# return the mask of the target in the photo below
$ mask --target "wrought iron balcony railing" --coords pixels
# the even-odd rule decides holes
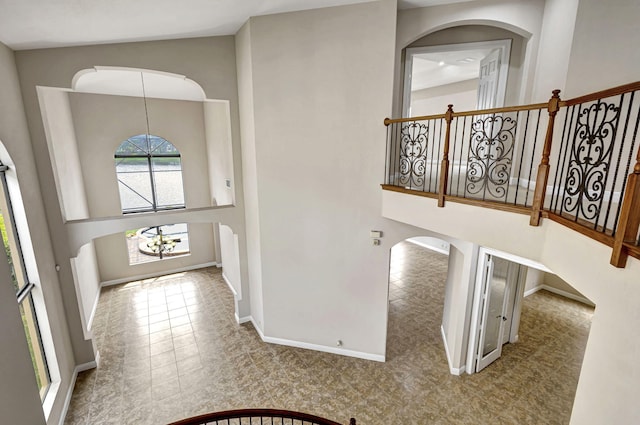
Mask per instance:
[[[385,120],[387,131],[387,157],[384,189],[411,193],[436,198],[440,207],[451,201],[529,214],[531,226],[539,225],[541,217],[547,217],[612,247],[613,251],[611,262],[615,267],[624,267],[628,254],[640,259],[640,143],[637,139],[640,122],[640,103],[637,99],[640,81],[566,101],[560,99],[560,90],[555,90],[548,103],[455,113],[451,104],[445,114]]]

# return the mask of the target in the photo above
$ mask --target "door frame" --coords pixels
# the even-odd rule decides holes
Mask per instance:
[[[486,48],[501,49],[500,62],[500,75],[496,99],[497,103],[496,107],[502,107],[505,99],[512,39],[503,39],[501,40],[485,41],[462,43],[439,45],[432,46],[410,47],[405,49],[403,81],[402,117],[408,117],[411,89],[411,74],[413,63],[413,56],[417,54],[445,52]]]
[[[485,272],[484,268],[486,261],[488,255],[501,258],[528,267],[552,273],[552,271],[542,264],[535,261],[497,250],[485,247],[480,247],[478,254],[475,288],[473,292],[472,309],[471,311],[466,365],[465,369],[468,374],[475,374],[476,366],[476,359],[480,338],[479,334],[480,330],[478,325],[482,314],[482,303],[483,281]],[[516,294],[513,311],[512,325],[510,331],[509,342],[516,342],[518,338],[518,331],[526,280],[526,273],[520,273],[515,290]]]

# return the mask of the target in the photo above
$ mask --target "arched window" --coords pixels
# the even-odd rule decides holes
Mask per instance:
[[[170,142],[158,136],[142,134],[130,138],[121,143],[115,153],[115,163],[122,209],[123,213],[145,212],[179,208],[185,208],[182,177],[181,158],[178,149]]]

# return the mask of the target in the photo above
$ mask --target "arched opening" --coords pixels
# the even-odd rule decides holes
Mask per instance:
[[[448,27],[432,32],[414,41],[403,49],[402,78],[402,116],[421,116],[445,113],[448,104],[453,104],[456,111],[462,111],[491,108],[517,104],[521,101],[522,77],[527,39],[518,33],[487,24],[462,25]]]
[[[392,247],[390,260],[387,347],[387,363],[394,376],[400,376],[405,387],[411,389],[413,395],[425,401],[421,418],[440,417],[447,411],[452,422],[471,423],[471,418],[467,418],[468,403],[480,403],[483,407],[473,422],[488,423],[491,418],[499,418],[508,423],[537,423],[553,419],[563,423],[569,420],[588,336],[593,307],[588,300],[542,265],[513,255],[479,247],[468,249],[465,242],[452,240],[450,245],[442,239],[429,237],[404,240]],[[491,275],[503,288],[493,288],[486,297],[479,296],[483,303],[502,294],[498,323],[510,323],[496,333],[496,343],[503,349],[502,356],[478,373],[474,373],[477,349],[466,351],[479,343],[472,336],[479,329],[472,324],[479,312],[473,312],[474,293],[481,293],[483,273],[487,268],[483,257],[489,251],[495,263]],[[517,321],[503,322],[502,315],[511,316],[517,308]],[[510,277],[514,278],[513,287],[508,289]],[[513,296],[509,304],[508,290]],[[480,325],[490,327],[487,321]]]
[[[442,339],[440,327],[442,319],[448,268],[449,242],[432,237],[418,236],[400,242],[392,247],[390,256],[388,321],[386,357],[388,361],[410,356],[417,352],[426,352],[433,360],[438,359],[438,363],[446,370],[447,361],[442,345]]]

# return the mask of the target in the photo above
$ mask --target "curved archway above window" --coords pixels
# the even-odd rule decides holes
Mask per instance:
[[[145,212],[181,208],[185,208],[182,174],[182,168],[180,152],[172,143],[161,137],[155,135],[141,134],[129,138],[121,143],[116,150],[114,157],[122,210],[123,213]]]
[[[182,75],[159,71],[133,68],[102,66],[95,67],[82,70],[76,73],[72,81],[72,89],[79,92],[141,97],[155,98],[200,101],[206,100],[205,92],[198,83]],[[141,83],[141,73],[144,80],[144,94]]]

